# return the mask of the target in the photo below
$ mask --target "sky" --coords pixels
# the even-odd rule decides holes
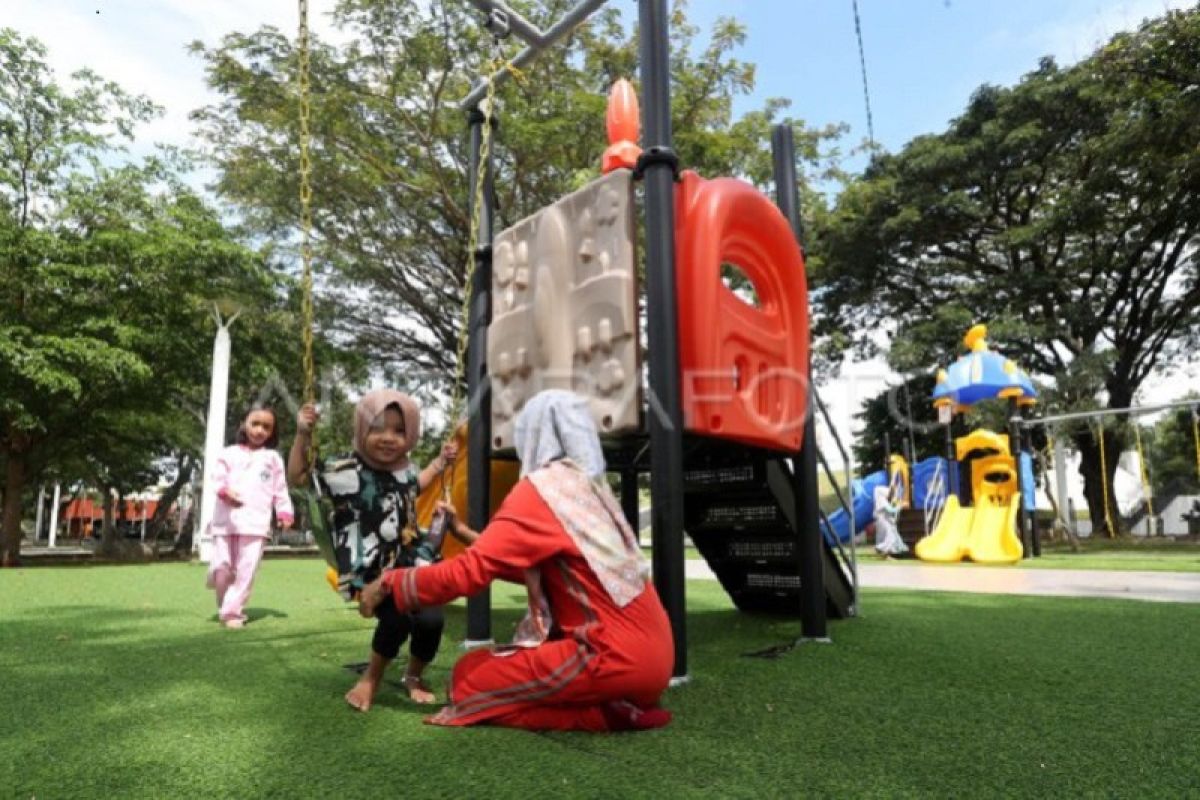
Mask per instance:
[[[1194,4],[1183,0],[857,0],[875,138],[887,150],[896,151],[916,135],[941,131],[964,108],[971,93],[982,84],[1011,85],[1036,66],[1040,57],[1051,54],[1064,66],[1084,57],[1118,31],[1135,28],[1142,19]],[[193,145],[188,112],[216,99],[204,85],[202,61],[186,52],[187,43],[197,39],[211,45],[229,30],[249,31],[267,23],[294,34],[298,18],[294,0],[0,0],[0,24],[37,37],[49,48],[50,61],[61,77],[85,65],[132,91],[148,95],[167,110],[164,116],[141,130],[133,154],[149,153],[154,142]],[[736,101],[735,114],[759,107],[768,96],[789,98],[791,114],[814,126],[843,122],[850,126],[849,144],[867,138],[866,112],[852,0],[690,0],[689,17],[701,27],[701,39],[719,16],[735,16],[745,25],[747,38],[735,56],[757,64],[755,92]],[[851,418],[862,400],[879,392],[891,376],[880,361],[845,365],[840,378],[823,380],[823,393],[844,438],[853,426]],[[1200,385],[1200,367],[1193,363],[1150,383],[1145,396],[1177,396],[1179,387]],[[311,25],[318,36],[341,38],[326,19],[336,0],[309,0]],[[635,0],[609,0],[630,19],[636,19]]]

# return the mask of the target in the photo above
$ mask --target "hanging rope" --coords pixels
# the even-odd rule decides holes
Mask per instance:
[[[1197,477],[1198,482],[1200,482],[1200,407],[1192,407],[1191,414],[1193,425],[1193,435],[1196,459]]]
[[[313,308],[312,229],[313,225],[311,175],[312,171],[311,152],[311,134],[310,63],[308,17],[308,0],[299,0],[298,61],[298,88],[300,125],[299,148],[299,194],[301,217],[301,254],[303,266],[301,286],[302,296],[301,304],[304,378],[303,397],[305,403],[313,403],[315,399],[315,374],[313,338],[314,317]],[[310,471],[316,460],[316,432],[312,431],[306,461]]]
[[[472,194],[472,211],[470,221],[466,265],[464,271],[463,295],[460,313],[461,319],[456,349],[456,365],[452,385],[452,393],[449,418],[456,425],[462,413],[464,401],[463,386],[466,382],[466,358],[471,320],[471,301],[473,290],[486,181],[491,159],[493,111],[496,91],[496,82],[492,77],[497,71],[506,70],[523,86],[526,79],[522,71],[502,55],[500,38],[493,37],[493,57],[489,65],[486,98],[481,104],[484,115],[477,172]]]
[[[1101,473],[1104,509],[1104,518],[1110,539],[1115,536],[1115,529],[1112,522],[1110,511],[1110,505],[1106,458],[1106,452],[1104,438],[1104,428],[1102,420],[1098,420],[1097,426],[1098,430],[1099,449],[1102,473]]]
[[[1135,442],[1139,460],[1140,473],[1149,522],[1148,536],[1152,536],[1154,529],[1154,514],[1153,499],[1140,432],[1140,426],[1134,421]]]
[[[873,129],[873,121],[865,60],[865,55],[858,4],[857,0],[852,0],[855,28],[859,53],[867,122],[869,142],[874,146],[875,140]]]

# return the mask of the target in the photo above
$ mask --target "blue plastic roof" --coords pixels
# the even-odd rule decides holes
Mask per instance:
[[[932,398],[935,404],[948,398],[957,406],[969,406],[983,400],[1010,396],[1012,389],[1019,390],[1018,398],[1037,398],[1037,393],[1028,375],[1004,356],[986,349],[986,345],[980,337],[983,347],[961,357],[946,369],[944,379],[939,381],[933,391]]]

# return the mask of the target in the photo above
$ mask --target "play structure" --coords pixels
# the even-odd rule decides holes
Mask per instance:
[[[473,529],[484,529],[495,502],[515,481],[512,424],[526,402],[543,389],[567,389],[585,398],[603,440],[608,469],[620,476],[623,513],[637,530],[639,517],[638,474],[650,472],[653,577],[673,628],[676,678],[688,673],[683,541],[685,529],[739,610],[800,616],[803,637],[826,638],[826,618],[852,616],[858,603],[853,558],[837,536],[822,536],[817,484],[817,454],[813,407],[829,418],[811,385],[808,296],[799,222],[796,161],[791,127],[777,126],[772,135],[776,203],[742,180],[683,171],[671,143],[667,0],[639,0],[639,34],[644,135],[639,138],[639,102],[631,84],[619,80],[610,94],[606,120],[608,139],[599,178],[500,232],[493,231],[493,142],[498,119],[496,88],[602,6],[606,0],[583,0],[546,31],[494,0],[469,0],[482,11],[496,51],[491,66],[460,104],[468,120],[470,236],[459,375],[465,376],[466,398],[456,388],[450,418],[466,413],[466,449],[450,493]],[[301,0],[301,185],[306,397],[312,397],[310,204],[305,0]],[[486,590],[468,600],[467,639],[472,644],[492,641],[490,595]],[[503,42],[514,34],[528,45],[510,61],[501,55]],[[754,290],[750,299],[725,281],[731,265]],[[424,515],[445,491],[435,487],[420,505]],[[637,244],[644,243],[644,286],[639,279]],[[644,192],[639,215],[635,191],[639,182]]]
[[[911,466],[902,455],[888,454],[888,469],[873,472],[851,482],[852,514],[843,508],[837,509],[823,521],[822,529],[826,537],[845,543],[855,535],[862,533],[873,520],[876,488],[888,486],[890,500],[901,508],[921,512],[932,511],[940,507],[945,498],[944,483],[946,464],[944,457],[929,457]]]
[[[984,430],[978,430],[956,440],[956,454],[959,462],[970,465],[970,503],[964,503],[957,494],[949,494],[936,528],[916,545],[916,556],[925,561],[955,562],[967,559],[979,563],[1014,563],[1022,558],[1022,544],[1016,533],[1017,518],[1022,494],[1018,489],[1017,473],[1006,437]]]
[[[1014,362],[988,349],[985,325],[975,325],[963,339],[969,352],[938,374],[932,402],[946,421],[949,489],[943,509],[932,532],[916,544],[916,556],[924,561],[957,562],[966,559],[979,563],[1008,564],[1019,562],[1026,550],[1022,544],[1023,512],[1033,512],[1033,466],[1027,451],[1022,453],[1019,410],[1036,402],[1036,392],[1028,376]],[[952,441],[951,426],[953,414],[963,412],[976,403],[995,398],[1009,401],[1010,429],[1008,436],[980,429]]]
[[[687,648],[683,538],[685,529],[739,609],[801,616],[803,636],[825,638],[827,616],[850,616],[857,604],[852,564],[838,541],[821,537],[810,387],[808,298],[799,232],[795,157],[790,127],[773,131],[777,205],[749,184],[730,177],[707,178],[681,169],[671,143],[666,0],[640,0],[639,21],[643,135],[639,138],[639,102],[630,83],[616,83],[606,117],[609,146],[601,156],[602,177],[506,229],[493,232],[491,137],[497,121],[495,87],[603,5],[603,0],[583,1],[544,32],[500,2],[473,0],[498,43],[513,34],[528,44],[512,61],[498,61],[460,104],[468,117],[474,271],[468,308],[466,367],[469,403],[467,521],[478,530],[486,525],[493,461],[511,456],[513,420],[529,397],[546,388],[567,388],[586,398],[604,442],[610,471],[620,474],[623,511],[635,527],[639,514],[638,473],[650,472],[653,581],[671,618],[675,642],[675,676],[687,675]],[[468,603],[468,639],[491,640],[490,602],[485,592]],[[735,265],[755,291],[751,303],[722,280],[725,265]],[[644,291],[646,342],[640,341],[639,302]],[[638,242],[644,242],[644,286],[638,281]],[[639,181],[644,189],[640,215],[634,192]]]

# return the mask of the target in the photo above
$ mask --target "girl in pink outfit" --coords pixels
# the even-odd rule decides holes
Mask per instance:
[[[243,610],[248,599],[271,527],[272,510],[283,528],[290,528],[294,518],[293,509],[288,493],[284,465],[275,447],[277,443],[276,418],[271,408],[257,406],[249,411],[239,428],[236,444],[225,449],[217,461],[213,476],[216,482],[217,503],[210,529],[213,539],[212,559],[208,575],[208,587],[215,589],[221,624],[228,628],[242,628],[246,620]]]

